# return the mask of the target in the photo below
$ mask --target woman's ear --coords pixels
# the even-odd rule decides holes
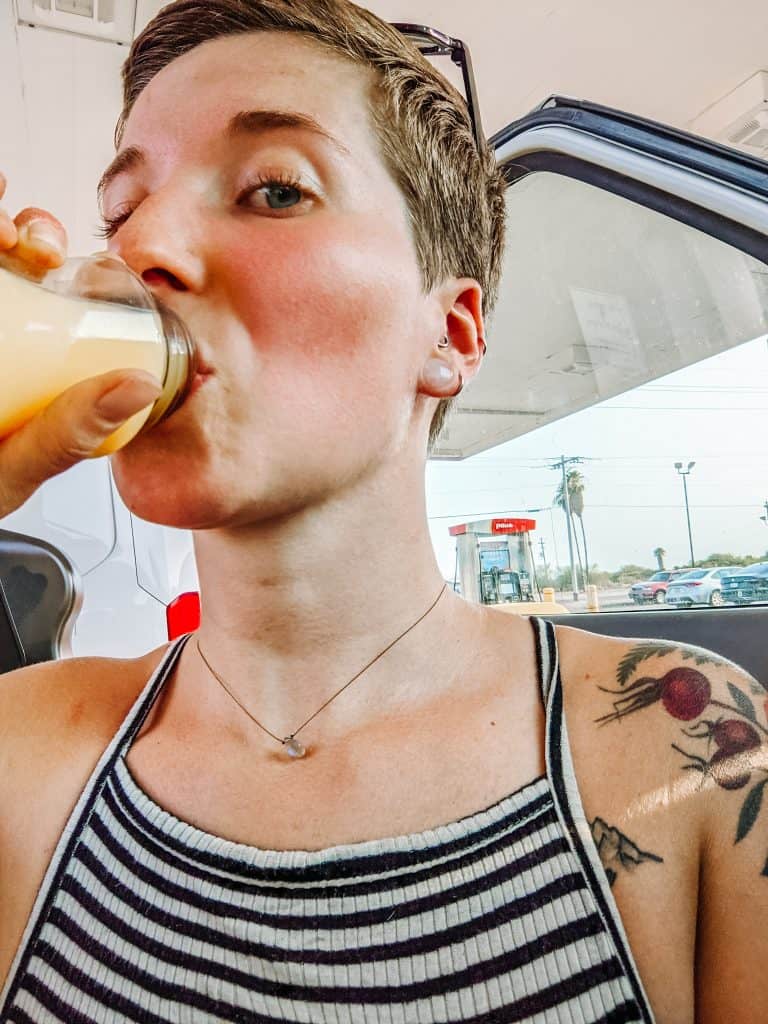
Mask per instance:
[[[482,305],[483,301],[482,288],[476,280],[468,278],[453,279],[449,295],[451,302],[446,314],[446,333],[451,349],[455,350],[464,360],[466,371],[464,375],[465,380],[476,373],[486,348],[485,339],[485,330]]]
[[[476,280],[467,279],[454,279],[445,283],[441,297],[444,312],[443,335],[435,340],[431,351],[422,368],[420,379],[420,391],[424,394],[441,399],[456,397],[471,378],[477,373],[486,349],[484,338],[484,325],[482,307],[482,288]]]

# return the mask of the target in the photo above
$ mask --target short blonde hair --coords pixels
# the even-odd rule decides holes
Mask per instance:
[[[298,32],[335,54],[374,71],[378,85],[370,97],[373,120],[385,162],[405,197],[425,292],[452,276],[477,279],[483,290],[483,311],[488,316],[496,301],[503,255],[505,210],[503,177],[487,144],[478,151],[465,101],[409,40],[376,15],[346,0],[176,0],[163,8],[134,41],[123,67],[123,107],[114,136],[118,145],[135,99],[159,71],[171,61],[204,42],[224,36],[259,31]],[[430,424],[429,445],[431,450],[444,424],[452,400],[442,400]]]

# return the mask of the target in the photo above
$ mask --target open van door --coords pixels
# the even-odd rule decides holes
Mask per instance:
[[[462,459],[768,332],[768,164],[715,144],[645,120],[588,103],[555,97],[490,140],[507,178],[507,251],[498,303],[489,334],[488,366],[458,404],[457,413],[434,452],[436,458]]]
[[[768,329],[768,163],[659,124],[586,102],[555,97],[490,140],[507,178],[507,249],[498,306],[489,330],[487,365],[460,401],[433,457],[460,461],[708,358],[750,343],[765,348]],[[741,609],[733,607],[567,616],[568,625],[619,635],[644,635],[705,644],[741,663],[760,678],[768,679],[768,604]]]

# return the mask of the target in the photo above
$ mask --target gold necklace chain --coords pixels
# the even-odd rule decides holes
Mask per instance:
[[[308,750],[294,737],[348,687],[362,675],[422,621],[427,617],[437,604],[447,588],[445,584],[429,608],[414,622],[393,640],[335,693],[312,715],[298,728],[288,736],[282,739],[273,733],[257,720],[235,695],[221,677],[213,668],[203,653],[196,636],[195,642],[199,655],[212,675],[235,703],[260,729],[283,746],[290,757],[294,759],[304,757]]]

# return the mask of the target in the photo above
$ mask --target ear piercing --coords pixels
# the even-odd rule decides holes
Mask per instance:
[[[438,358],[430,358],[425,365],[423,373],[425,383],[435,390],[442,390],[443,386],[454,379],[455,371],[447,362]],[[456,397],[461,393],[464,387],[464,381],[461,372],[458,372],[458,385],[455,391],[444,397]],[[444,336],[437,344],[437,348],[444,352],[451,346],[448,336]],[[485,355],[487,345],[483,339],[479,339],[479,343],[482,348],[482,354]]]
[[[444,350],[448,348],[450,344],[449,340],[447,336],[446,336],[437,343],[437,347],[442,350]],[[478,343],[481,348],[481,353],[484,357],[487,351],[487,347],[486,343],[483,338],[478,339]]]
[[[443,359],[431,358],[425,363],[423,371],[423,378],[426,385],[435,391],[441,392],[446,385],[455,380],[456,373],[452,366]],[[453,397],[459,394],[463,388],[464,384],[462,374],[458,373],[459,381],[458,388],[444,397]]]
[[[435,390],[443,390],[447,384],[454,380],[455,376],[455,372],[452,366],[443,359],[432,357],[426,361],[423,371],[424,380],[427,385]]]

